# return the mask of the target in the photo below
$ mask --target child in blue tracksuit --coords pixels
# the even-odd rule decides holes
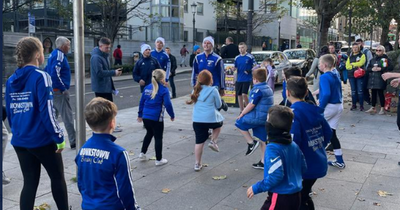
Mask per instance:
[[[209,135],[208,130],[212,129],[211,141],[207,146],[214,151],[219,152],[219,148],[217,144],[218,137],[222,127],[224,118],[218,110],[221,106],[221,100],[220,96],[216,87],[210,86],[213,82],[211,73],[207,70],[202,70],[198,76],[197,81],[192,94],[190,100],[185,103],[190,104],[194,104],[193,113],[192,120],[193,118],[193,128],[195,132],[196,139],[195,152],[195,158],[196,160],[194,168],[195,171],[200,171],[202,168],[202,164],[201,159],[205,141],[208,139]]]
[[[143,161],[147,160],[145,154],[147,153],[148,147],[154,135],[155,143],[155,148],[156,158],[155,165],[160,166],[168,163],[168,159],[162,158],[162,144],[164,125],[163,119],[164,117],[164,110],[166,109],[171,118],[173,122],[175,117],[168,89],[165,85],[165,77],[166,73],[161,69],[155,69],[152,74],[152,83],[145,87],[140,101],[138,115],[138,122],[143,122],[145,128],[147,132],[144,138],[139,158]]]
[[[335,69],[335,58],[331,55],[323,55],[319,60],[319,68],[325,73],[320,77],[319,92],[319,107],[324,108],[324,117],[328,122],[333,132],[331,142],[336,159],[336,161],[329,161],[328,164],[341,169],[345,168],[345,164],[343,158],[341,147],[339,140],[336,134],[336,131],[343,109],[342,89],[341,84],[339,72]]]
[[[291,107],[294,113],[294,119],[291,131],[293,135],[293,141],[299,146],[305,157],[307,165],[307,171],[303,174],[302,205],[302,209],[314,209],[314,204],[309,194],[312,187],[318,178],[321,178],[325,176],[327,172],[327,156],[325,150],[325,148],[330,140],[332,135],[332,131],[328,123],[323,116],[323,109],[313,104],[307,103],[304,99],[308,91],[308,84],[304,77],[292,76],[287,82],[287,89],[286,93],[288,100],[292,103]]]
[[[127,151],[120,146],[114,143],[117,138],[111,135],[116,126],[116,122],[115,118],[117,113],[117,108],[114,103],[103,98],[98,97],[91,100],[87,105],[85,109],[85,120],[93,131],[93,135],[82,147],[79,151],[75,159],[78,168],[77,177],[79,190],[82,196],[82,209],[88,210],[103,209],[126,210],[141,210],[135,198],[135,194],[132,183],[133,183],[131,172],[130,161]]]
[[[302,175],[307,169],[304,157],[297,144],[292,141],[290,132],[294,115],[290,108],[278,105],[269,108],[268,119],[266,123],[266,128],[268,135],[268,144],[265,153],[265,158],[264,179],[260,181],[248,188],[247,193],[248,198],[252,198],[256,194],[268,191],[268,197],[261,209],[264,210],[272,209],[289,210],[299,210],[301,200],[302,180]]]
[[[286,92],[286,86],[287,80],[291,78],[293,76],[297,76],[302,77],[302,70],[298,67],[291,67],[287,69],[285,69],[283,70],[283,74],[284,78],[282,94],[283,99],[281,103],[278,105],[284,105],[289,107],[291,106],[291,102],[287,99]],[[305,101],[309,103],[316,104],[316,102],[313,96],[311,91],[308,88],[308,93],[305,97]]]
[[[66,184],[65,182],[63,162],[61,153],[65,146],[63,131],[57,122],[55,118],[53,103],[53,91],[51,77],[44,71],[37,67],[44,63],[43,46],[39,39],[32,37],[25,37],[18,41],[16,48],[16,60],[18,68],[16,70],[7,81],[5,97],[7,118],[11,128],[12,136],[11,142],[16,152],[20,165],[23,176],[23,186],[20,199],[20,209],[33,209],[41,172],[41,165],[45,168],[51,180],[51,185],[52,193],[58,209],[63,210],[69,210]]]
[[[265,122],[267,118],[268,113],[268,109],[272,106],[274,102],[273,97],[273,93],[270,87],[266,83],[267,73],[266,69],[260,68],[253,71],[253,83],[254,85],[250,93],[249,103],[246,107],[241,113],[237,119],[235,124],[243,135],[248,144],[248,149],[245,155],[251,155],[256,149],[259,145],[260,141],[253,140],[253,139],[248,130],[251,129],[253,130],[253,135],[258,138],[261,142],[261,156],[262,154],[261,160],[257,163],[253,164],[253,167],[259,169],[263,169],[264,165],[263,161],[267,135],[265,128]]]

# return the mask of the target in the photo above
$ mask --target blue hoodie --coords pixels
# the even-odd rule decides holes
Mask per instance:
[[[332,135],[332,131],[329,125],[323,116],[324,110],[321,108],[306,102],[295,102],[291,107],[294,113],[294,121],[292,125],[291,133],[293,134],[293,141],[298,144],[305,157],[307,165],[307,171],[303,175],[303,179],[317,179],[325,176],[327,172],[327,158],[325,150],[326,145],[329,143]]]
[[[113,135],[107,134],[93,133],[93,135],[83,146],[79,151],[75,159],[75,163],[77,164],[77,175],[78,187],[82,197],[82,209],[89,210],[102,209],[125,210],[140,210],[140,208],[137,204],[133,187],[133,183],[129,156],[126,150],[113,142],[117,139]]]
[[[175,117],[170,97],[168,88],[163,85],[160,83],[158,83],[159,88],[157,93],[154,99],[151,99],[152,89],[153,91],[153,85],[151,84],[145,87],[144,91],[143,91],[139,106],[138,117],[155,121],[162,122],[164,117],[164,111],[166,107],[166,109],[171,118],[175,118]]]
[[[159,51],[159,52],[156,50],[152,50],[151,53],[151,57],[152,57],[156,58],[160,65],[163,70],[166,71],[166,82],[168,82],[170,74],[171,68],[171,62],[168,54],[163,50]]]
[[[202,89],[199,94],[197,101],[194,106],[193,111],[192,118],[193,122],[208,123],[222,122],[224,119],[220,112],[218,110],[221,106],[221,98],[215,86],[211,86],[201,85]]]
[[[266,147],[264,162],[264,179],[256,183],[252,187],[254,194],[268,191],[269,192],[280,194],[292,194],[301,191],[302,187],[302,174],[306,169],[307,167],[305,163],[303,155],[296,143],[292,142],[289,144],[283,144],[271,142]]]
[[[152,72],[156,69],[161,69],[161,67],[158,61],[154,57],[150,56],[146,58],[142,57],[135,65],[132,74],[133,78],[137,83],[141,80],[145,81],[145,85],[141,87],[141,92],[143,92],[145,86],[151,84],[152,76]]]
[[[320,107],[324,109],[327,105],[328,104],[341,104],[342,102],[342,91],[340,77],[337,71],[337,70],[333,71],[330,71],[326,72],[320,77],[319,90],[319,107]]]
[[[92,50],[91,54],[90,65],[91,77],[91,81],[92,91],[98,93],[112,93],[113,89],[113,85],[112,76],[115,76],[116,73],[115,70],[111,70],[111,68],[109,58],[109,54],[107,53],[102,52],[98,47],[96,47]]]
[[[59,49],[55,49],[50,55],[48,59],[47,65],[45,69],[47,73],[51,76],[53,89],[58,89],[62,92],[69,89],[70,87],[71,76],[71,72],[69,64],[67,58],[64,53],[60,50]]]
[[[61,144],[64,140],[63,131],[57,122],[54,116],[52,84],[50,76],[45,72],[34,66],[25,66],[25,67],[17,69],[11,77],[7,80],[5,97],[6,103],[6,110],[10,127],[13,134],[11,142],[13,146],[28,148],[36,148],[48,145],[54,143]]]
[[[193,63],[192,76],[192,86],[196,86],[197,76],[201,71],[206,69],[207,70],[211,72],[213,78],[213,82],[212,86],[216,86],[220,89],[225,89],[225,74],[223,61],[221,57],[217,54],[213,52],[207,56],[204,52],[197,55],[196,56]]]

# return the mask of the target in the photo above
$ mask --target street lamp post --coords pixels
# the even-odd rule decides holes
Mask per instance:
[[[195,45],[196,36],[195,21],[195,15],[197,11],[197,5],[194,1],[192,5],[191,3],[191,7],[193,15],[193,48]]]
[[[281,45],[280,44],[280,33],[281,29],[280,31],[281,28],[281,24],[280,26],[281,22],[281,17],[279,17],[278,20],[278,50]]]

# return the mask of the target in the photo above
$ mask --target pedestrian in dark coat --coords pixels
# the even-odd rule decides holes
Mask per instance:
[[[172,91],[172,98],[176,98],[176,90],[174,81],[174,77],[176,74],[177,64],[176,57],[171,54],[171,51],[169,47],[166,47],[165,50],[166,52],[169,56],[171,63],[171,70],[169,80]]]

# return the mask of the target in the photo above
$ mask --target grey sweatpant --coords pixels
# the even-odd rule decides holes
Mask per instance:
[[[61,117],[67,132],[69,141],[71,145],[76,143],[76,138],[74,126],[74,121],[73,116],[72,109],[70,104],[69,93],[63,94],[59,91],[54,91],[54,93],[53,104],[56,111],[56,116],[61,115]]]

